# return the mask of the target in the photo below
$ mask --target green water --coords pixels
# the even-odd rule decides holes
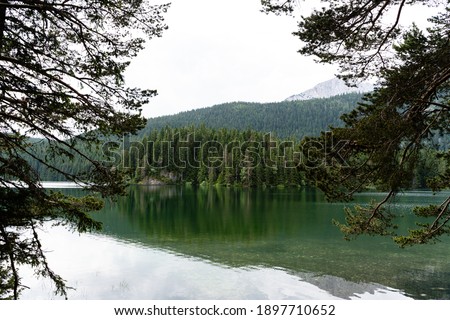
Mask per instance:
[[[65,266],[58,257],[58,249],[51,257],[62,275],[69,274],[70,286],[87,286],[80,298],[191,299],[238,298],[324,298],[323,293],[340,298],[352,298],[368,293],[373,294],[379,290],[417,299],[450,299],[450,243],[446,237],[442,243],[404,249],[399,248],[387,237],[362,237],[350,242],[343,240],[342,233],[331,223],[332,219],[343,220],[343,204],[327,203],[321,193],[313,189],[279,189],[251,190],[220,188],[165,187],[132,187],[128,196],[113,204],[108,203],[102,211],[93,215],[105,225],[100,234],[89,235],[81,246],[92,249],[107,242],[108,248],[92,251],[102,267],[83,261],[79,267],[80,259],[96,260],[91,256],[76,258]],[[401,228],[410,227],[413,221],[408,210],[415,205],[436,202],[446,195],[434,196],[428,192],[411,192],[398,197],[390,209],[403,215]],[[364,194],[357,197],[357,202],[365,202],[372,198],[381,198],[380,194]],[[66,234],[60,230],[58,244],[68,242],[76,250],[76,240],[65,240]],[[56,245],[49,230],[46,234],[48,249]],[[110,289],[94,295],[102,286]],[[116,247],[121,257],[111,256]],[[141,289],[143,277],[150,281]],[[27,297],[40,297],[31,290]],[[291,289],[289,294],[283,291],[288,285]],[[91,278],[83,280],[89,272],[93,274]],[[234,294],[232,284],[240,290]],[[112,279],[111,274],[118,274]]]

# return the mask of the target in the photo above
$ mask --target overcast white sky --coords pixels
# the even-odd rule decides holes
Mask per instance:
[[[172,5],[166,16],[166,21],[169,27],[162,37],[148,42],[147,47],[132,63],[127,72],[127,81],[129,85],[158,90],[159,94],[143,110],[144,116],[149,117],[176,113],[182,111],[211,106],[219,103],[236,101],[263,102],[279,101],[308,89],[320,82],[331,79],[336,71],[333,66],[314,63],[312,57],[301,56],[297,51],[301,46],[300,40],[291,34],[297,29],[297,21],[294,17],[267,15],[261,12],[260,0],[172,0]],[[300,9],[305,15],[309,10],[305,2],[300,2]]]
[[[330,66],[316,65],[311,57],[303,57],[296,52],[300,47],[300,42],[292,33],[296,28],[296,21],[293,17],[268,15],[260,12],[260,0],[173,0],[166,19],[169,28],[162,37],[148,42],[147,47],[132,63],[127,73],[128,85],[157,89],[159,94],[144,109],[144,115],[148,117],[175,113],[225,102],[238,101],[264,102],[279,101],[309,88],[319,82],[332,78],[335,71]]]

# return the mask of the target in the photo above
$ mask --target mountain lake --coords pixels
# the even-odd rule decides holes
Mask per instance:
[[[51,267],[64,278],[73,290],[69,290],[69,299],[326,299],[450,299],[450,240],[446,237],[436,244],[401,249],[388,237],[375,237],[363,236],[351,241],[345,241],[342,234],[331,220],[344,220],[344,207],[352,204],[328,203],[322,193],[312,188],[292,189],[251,189],[167,186],[134,186],[129,189],[129,195],[113,203],[108,201],[103,210],[92,215],[104,224],[101,232],[81,234],[47,223],[39,233]],[[398,219],[400,231],[414,226],[411,208],[420,204],[435,203],[449,195],[419,191],[399,194],[389,208],[402,217]],[[21,299],[61,299],[53,294],[53,287],[48,280],[34,278],[32,269],[22,266],[23,284],[29,287],[22,294]],[[74,195],[81,195],[84,191],[60,183],[46,185]],[[381,199],[381,193],[363,193],[356,197],[355,202],[368,203],[371,198]]]

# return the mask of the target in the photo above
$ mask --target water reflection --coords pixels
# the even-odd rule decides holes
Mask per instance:
[[[450,260],[448,243],[402,250],[392,244],[390,239],[375,237],[364,237],[352,242],[344,242],[340,233],[331,223],[331,219],[342,219],[342,204],[325,203],[322,194],[313,189],[296,190],[254,190],[219,188],[155,187],[135,187],[130,190],[129,196],[114,204],[108,204],[103,211],[94,216],[105,224],[103,233],[71,239],[72,235],[60,230],[60,240],[56,240],[54,231],[49,232],[48,245],[55,252],[55,245],[67,245],[52,256],[53,262],[59,265],[62,275],[73,279],[71,285],[82,289],[72,296],[76,298],[114,299],[296,299],[309,298],[318,299],[341,298],[402,298],[450,299]],[[432,201],[430,193],[412,193],[399,198],[393,209],[407,212],[411,205]],[[402,229],[411,225],[412,217],[406,215]],[[67,250],[73,256],[75,251],[87,256],[62,257]],[[363,202],[374,195],[368,194],[360,197]],[[90,261],[81,266],[79,261]],[[70,190],[75,194],[83,191]]]
[[[50,233],[45,232],[41,234],[43,242],[51,244],[52,250],[48,255],[51,265],[65,277],[76,290],[69,291],[69,299],[131,299],[135,300],[182,299],[268,299],[273,300],[296,299],[319,299],[358,298],[401,299],[405,298],[401,293],[378,285],[352,283],[333,276],[316,277],[304,272],[292,272],[277,268],[254,267],[234,268],[179,254],[170,251],[136,245],[118,241],[112,238],[99,235],[77,235],[60,228],[53,228]],[[27,284],[33,289],[25,291],[23,299],[54,299],[51,293],[51,285],[41,280],[30,281],[32,270],[25,270]]]
[[[316,223],[319,227],[330,222],[329,216],[324,212],[318,215],[314,207],[318,204],[319,194],[312,189],[308,192],[290,191],[247,190],[220,188],[208,188],[193,189],[170,187],[146,187],[130,189],[130,196],[107,208],[108,214],[95,217],[104,222],[106,231],[114,229],[113,233],[118,234],[128,235],[131,230],[123,230],[123,223],[117,224],[117,216],[125,220],[128,227],[139,230],[138,234],[156,237],[160,240],[169,239],[188,239],[204,237],[209,240],[216,239],[223,239],[228,242],[251,241],[262,240],[270,238],[297,236],[301,234],[306,237],[328,237],[329,230],[336,235],[338,231],[328,228],[318,235],[317,230],[311,230],[310,226]],[[113,225],[121,227],[113,229]]]

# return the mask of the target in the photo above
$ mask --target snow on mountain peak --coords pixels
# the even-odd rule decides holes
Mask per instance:
[[[374,87],[371,83],[365,82],[360,83],[357,87],[348,87],[343,80],[337,78],[333,78],[333,79],[320,83],[315,86],[314,87],[299,94],[288,97],[286,101],[302,100],[306,100],[318,98],[326,98],[338,95],[357,92],[364,93],[373,91]]]

